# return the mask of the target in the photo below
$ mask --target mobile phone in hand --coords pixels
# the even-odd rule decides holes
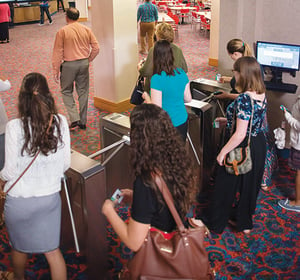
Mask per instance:
[[[111,198],[112,202],[113,201],[117,200],[119,204],[120,202],[121,204],[122,199],[123,201],[123,196],[121,191],[119,190],[121,189],[116,189],[116,190],[113,194]]]
[[[289,111],[284,105],[280,105],[280,109],[283,111],[287,110],[285,111],[289,112]]]

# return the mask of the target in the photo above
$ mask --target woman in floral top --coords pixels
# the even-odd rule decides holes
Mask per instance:
[[[255,211],[257,196],[259,191],[264,170],[264,164],[266,153],[266,142],[262,127],[266,112],[266,105],[265,88],[260,71],[260,66],[254,57],[242,57],[237,60],[234,65],[234,74],[237,82],[236,87],[241,94],[227,108],[226,118],[217,118],[221,126],[226,126],[226,136],[227,142],[221,150],[217,157],[217,161],[219,165],[215,185],[215,191],[213,197],[208,225],[210,229],[217,233],[222,233],[228,222],[236,226],[237,231],[242,231],[246,234],[250,234],[250,231],[253,227],[252,216]],[[250,121],[252,113],[252,107],[251,98],[253,101],[253,116],[250,141],[252,164],[252,169],[248,173],[238,176],[227,173],[223,163],[226,156],[230,151],[239,146],[246,146],[250,129]]]

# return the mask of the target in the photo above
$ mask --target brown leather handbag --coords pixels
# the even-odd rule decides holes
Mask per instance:
[[[127,271],[123,272],[120,278],[134,280],[138,279],[143,280],[165,280],[169,279],[176,280],[187,280],[214,279],[210,266],[207,253],[204,245],[205,227],[189,228],[185,228],[175,207],[172,196],[162,177],[156,175],[154,178],[157,185],[162,193],[163,197],[171,212],[178,228],[172,235],[171,239],[165,239],[162,233],[158,231],[149,231],[143,245],[129,262]]]

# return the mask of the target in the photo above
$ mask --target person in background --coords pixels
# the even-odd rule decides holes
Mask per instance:
[[[96,38],[91,29],[79,23],[78,24],[79,12],[76,8],[72,7],[66,10],[66,19],[67,25],[63,27],[57,32],[53,50],[52,62],[54,78],[57,83],[60,81],[62,97],[71,121],[70,129],[74,129],[78,127],[81,129],[86,129],[88,103],[89,91],[89,65],[99,53],[99,45]],[[73,95],[74,81],[78,97],[80,114],[79,115]]]
[[[9,43],[9,24],[11,13],[10,15],[10,10],[9,5],[5,3],[6,4],[0,4],[0,44],[7,43]]]
[[[9,28],[13,28],[14,26],[14,3],[8,3],[10,10],[11,17],[10,15],[10,17],[11,19],[9,23]]]
[[[250,47],[247,43],[240,39],[231,39],[227,44],[227,50],[228,54],[230,57],[234,62],[241,57],[246,56],[253,56],[253,53]],[[238,93],[238,92],[235,87],[236,83],[236,80],[234,76],[233,77],[225,76],[221,76],[220,81],[218,82],[225,83],[230,83],[230,85],[232,89],[230,93],[228,92],[223,91],[223,93],[216,96],[216,98],[221,99],[226,99],[233,100],[237,97]]]
[[[170,42],[173,53],[174,59],[174,64],[176,68],[182,68],[187,74],[188,70],[188,69],[186,61],[184,57],[181,49],[177,45],[173,43],[174,37],[174,31],[171,25],[167,23],[163,22],[156,25],[155,33],[157,41],[158,40],[166,40]],[[146,59],[147,60],[141,60],[141,61],[138,65],[138,69],[141,76],[146,78],[145,80],[144,91],[148,92],[149,94],[150,90],[150,80],[153,74],[153,52],[154,48],[152,47],[149,51],[148,55]]]
[[[189,210],[191,205],[195,200],[195,183],[192,166],[186,150],[179,135],[173,125],[167,113],[159,107],[153,104],[145,104],[145,103],[134,108],[130,116],[130,147],[131,163],[135,180],[133,186],[133,190],[125,189],[121,190],[124,197],[128,200],[132,200],[131,215],[128,225],[119,217],[115,209],[116,200],[106,199],[102,207],[102,213],[105,215],[115,231],[128,248],[137,252],[142,245],[151,225],[159,231],[170,232],[176,228],[175,222],[165,203],[162,198],[159,190],[154,181],[153,174],[162,175],[173,197],[176,208],[183,220]]]
[[[158,11],[156,6],[149,1],[151,0],[145,0],[145,3],[140,5],[138,8],[137,15],[137,22],[141,21],[140,22],[140,42],[141,46],[140,53],[143,54],[147,54],[146,47],[146,39],[147,37],[148,49],[149,51],[152,47],[154,42],[153,36],[154,37],[155,26],[158,20]]]
[[[270,186],[272,185],[272,176],[273,172],[278,166],[278,162],[276,150],[275,145],[275,141],[269,130],[267,118],[267,114],[262,125],[266,139],[267,155],[266,153],[265,167],[263,176],[261,184],[261,188],[265,191],[268,191]],[[227,50],[229,55],[232,59],[234,61],[241,57],[248,56],[254,57],[251,49],[249,45],[240,39],[231,39],[227,44]],[[237,91],[235,87],[236,83],[236,80],[234,76],[232,77],[222,76],[220,82],[230,82],[230,84],[232,89],[230,93],[223,91],[223,93],[215,96],[218,99],[222,99],[226,107],[227,107],[229,103],[236,99],[239,93]],[[261,66],[261,73],[262,77],[264,76],[263,72],[263,68]],[[227,98],[228,102],[225,101]]]
[[[236,89],[240,93],[236,99],[227,107],[226,118],[217,118],[221,126],[226,126],[225,144],[217,156],[218,167],[215,182],[215,187],[208,217],[204,218],[204,222],[206,222],[209,229],[217,233],[222,233],[228,222],[236,226],[237,231],[242,231],[248,235],[253,227],[252,216],[255,212],[257,196],[258,195],[263,174],[266,151],[266,142],[264,134],[261,127],[266,113],[266,107],[265,86],[261,75],[260,66],[254,57],[245,56],[240,58],[234,63],[233,70],[236,81]],[[253,112],[250,140],[250,144],[252,163],[252,169],[248,173],[236,176],[236,175],[227,173],[223,163],[226,156],[234,148],[247,145],[250,128],[250,119]],[[253,107],[252,108],[251,99],[253,100]],[[235,123],[235,128],[231,126]],[[239,192],[239,198],[236,197]]]
[[[5,159],[5,128],[8,121],[7,115],[3,104],[1,98],[0,99],[0,171],[3,168]],[[10,83],[7,79],[5,80],[1,78],[0,79],[0,92],[9,90],[11,88],[11,84]]]
[[[143,97],[146,103],[153,103],[164,109],[169,115],[173,124],[181,135],[184,141],[186,140],[188,125],[188,114],[184,103],[192,100],[189,81],[188,77],[182,68],[177,68],[174,64],[174,57],[170,42],[166,40],[160,40],[155,43],[153,54],[153,75],[151,79],[151,98],[147,92],[143,92]]]
[[[57,0],[57,13],[59,10],[60,3],[63,10],[64,13],[65,11],[63,0]]]
[[[61,218],[61,200],[60,196],[61,180],[65,172],[70,166],[70,138],[67,120],[64,116],[57,113],[54,99],[50,92],[46,78],[38,73],[29,73],[24,77],[20,90],[18,101],[19,118],[9,121],[6,126],[5,161],[4,167],[0,173],[1,188],[5,182],[4,191],[8,190],[11,185],[15,182],[33,159],[37,155],[33,163],[7,195],[4,209],[5,221],[12,250],[12,262],[15,280],[24,280],[24,272],[28,253],[43,253],[49,263],[52,280],[67,280],[65,261],[59,249]]]
[[[298,96],[297,101],[293,106],[292,110],[292,114],[283,106],[284,115],[287,122],[290,126],[290,144],[291,146],[289,162],[290,167],[296,170],[295,187],[295,199],[293,200],[286,199],[278,201],[279,206],[289,211],[300,212],[300,96]]]
[[[44,14],[45,12],[47,16],[49,21],[49,24],[52,24],[53,22],[53,21],[50,14],[49,9],[49,4],[48,0],[42,0],[40,3],[40,21],[39,26],[43,26],[44,24]]]

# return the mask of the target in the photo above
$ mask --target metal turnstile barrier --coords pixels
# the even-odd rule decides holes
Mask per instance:
[[[230,91],[230,88],[226,87],[226,85],[211,80],[203,79],[198,79],[190,82],[190,87],[193,99],[191,103],[187,103],[186,105],[189,115],[189,129],[188,131],[191,139],[201,163],[197,171],[199,178],[199,189],[204,190],[209,185],[209,181],[212,175],[216,161],[216,157],[220,148],[222,136],[221,129],[213,128],[212,123],[216,117],[220,117],[225,115],[223,103],[217,99],[213,97],[213,93],[219,90]]]
[[[110,196],[116,188],[132,188],[133,184],[134,178],[130,171],[129,158],[129,148],[127,144],[121,144],[124,142],[126,143],[126,136],[128,138],[130,131],[130,122],[129,117],[118,113],[113,113],[100,118],[100,139],[101,143],[100,145],[102,149],[118,143],[123,142],[114,150],[109,151],[102,155],[102,163],[105,162],[106,173],[106,177],[107,195]]]
[[[67,170],[61,193],[62,201],[61,239],[61,248],[68,250],[74,247],[87,257],[87,269],[88,279],[99,279],[99,275],[102,275],[104,280],[107,270],[107,252],[106,229],[106,220],[104,216],[101,212],[101,207],[107,197],[106,190],[105,168],[98,162],[73,150],[71,152],[71,167]],[[70,219],[70,210],[72,211],[71,216],[74,219]]]

